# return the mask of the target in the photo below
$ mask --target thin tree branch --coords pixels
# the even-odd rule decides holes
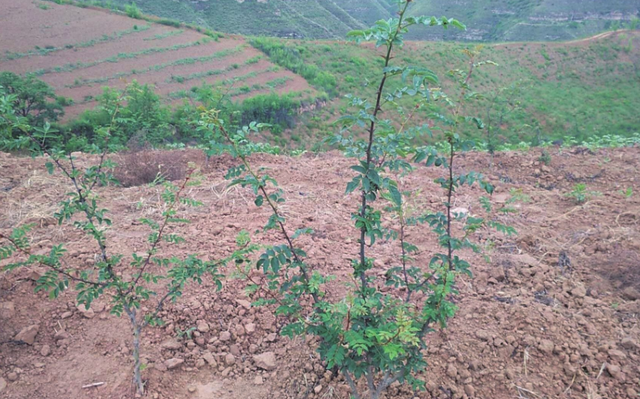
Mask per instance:
[[[135,288],[142,277],[146,269],[151,262],[151,258],[155,252],[158,245],[162,239],[164,230],[168,224],[168,222],[171,217],[171,212],[179,202],[182,194],[191,178],[193,170],[188,171],[185,179],[177,192],[174,200],[165,212],[165,216],[156,238],[148,251],[147,256],[140,271],[140,272],[132,283],[130,287],[126,292],[126,295],[130,294]]]
[[[388,75],[385,71],[377,90],[375,107],[373,113],[371,122],[368,131],[368,143],[366,153],[365,169],[368,174],[372,163],[372,153],[378,113],[381,111],[381,105],[382,95]],[[360,280],[363,297],[367,286],[367,279],[365,270],[366,260],[366,236],[367,230],[366,226],[362,226],[360,233],[360,249],[359,254],[361,267]],[[384,66],[385,70],[389,65],[391,59],[391,55],[394,44],[402,28],[402,24],[405,13],[410,3],[408,0],[399,14],[398,26],[392,37],[389,38]],[[367,194],[364,187],[361,194],[361,202],[360,217],[365,219],[367,207]]]
[[[349,385],[354,399],[361,399],[361,397],[358,392],[356,383],[355,382],[349,373],[346,369],[342,369],[341,371],[343,374],[348,384]]]
[[[80,282],[94,286],[100,287],[104,287],[108,284],[89,280],[77,277],[62,269],[54,265],[37,260],[37,264],[51,269],[56,272],[61,274],[76,282]],[[0,234],[0,239],[4,239],[11,243],[16,249],[25,255],[29,257],[36,257],[29,250],[22,248],[11,238]]]
[[[299,257],[292,240],[284,224],[281,220],[282,218],[276,205],[269,196],[264,186],[260,184],[259,189],[268,205],[269,205],[274,215],[277,217],[280,230],[284,237],[296,263],[299,267],[301,275],[306,284],[308,284],[310,280],[304,263]],[[231,143],[246,169],[256,181],[260,180],[258,175],[254,172],[245,156],[238,151],[237,145],[231,138],[224,126],[218,124],[218,127],[227,140]],[[317,293],[310,293],[315,303],[319,303],[320,299]]]
[[[57,157],[56,157],[41,143],[29,132],[25,130],[25,133],[32,141],[38,145],[42,152],[48,156],[73,184],[78,196],[78,203],[82,205],[81,209],[85,214],[87,219],[92,226],[94,226],[93,229],[96,234],[95,238],[99,246],[102,259],[105,263],[109,264],[107,254],[106,245],[101,237],[100,233],[94,225],[94,216],[89,211],[85,196],[75,176],[74,177],[75,167],[73,163],[73,157],[69,156],[70,163],[72,168],[71,172],[63,165]],[[110,273],[113,273],[110,264],[108,267]]]
[[[378,397],[392,384],[400,378],[404,373],[404,371],[400,371],[394,374],[393,374],[389,371],[387,371],[384,376],[382,380],[379,384],[377,392]]]

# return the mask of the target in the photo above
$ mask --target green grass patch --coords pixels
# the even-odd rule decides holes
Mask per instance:
[[[315,64],[306,62],[305,46],[289,46],[280,40],[272,38],[254,38],[250,40],[250,44],[267,55],[272,62],[280,66],[300,75],[304,78],[314,87],[326,93],[331,97],[338,96],[337,85],[337,79],[333,74],[320,68]]]
[[[183,33],[185,31],[183,30],[172,30],[161,34],[157,34],[152,37],[143,39],[144,41],[148,41],[161,40],[170,37],[177,36]]]

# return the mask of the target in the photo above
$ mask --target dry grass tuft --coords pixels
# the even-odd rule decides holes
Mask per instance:
[[[155,181],[172,181],[181,180],[185,178],[188,167],[188,163],[192,162],[201,167],[205,162],[205,158],[203,152],[198,150],[176,150],[172,151],[152,150],[141,150],[139,151],[132,151],[120,154],[114,160],[118,165],[114,171],[114,175],[124,187],[133,187],[151,183]]]

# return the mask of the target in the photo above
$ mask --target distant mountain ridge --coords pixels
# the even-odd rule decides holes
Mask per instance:
[[[412,35],[412,39],[439,40],[505,41],[542,41],[567,40],[588,36],[621,24],[627,26],[640,16],[640,0],[415,0],[410,12],[415,15],[431,15],[457,18],[466,24],[469,29],[465,32],[452,31],[443,33],[439,30],[421,29]],[[320,39],[330,39],[343,38],[348,31],[368,27],[377,20],[391,18],[395,10],[395,0],[137,0],[137,5],[146,13],[205,26],[218,31],[248,35],[260,35],[295,38]],[[128,4],[130,0],[110,0],[114,3]]]

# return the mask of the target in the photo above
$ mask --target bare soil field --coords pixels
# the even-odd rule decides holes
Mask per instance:
[[[1,0],[0,5],[1,12],[0,19],[2,26],[2,41],[0,45],[0,53],[4,56],[6,52],[25,52],[33,50],[37,46],[44,48],[48,46],[60,47],[82,41],[88,40],[131,28],[136,23],[144,23],[111,14],[73,7],[54,4],[50,2]],[[44,4],[48,7],[46,10],[38,7],[38,4]]]
[[[487,154],[471,153],[459,159],[457,169],[483,171],[497,187],[493,202],[504,203],[514,188],[531,199],[516,203],[517,212],[501,217],[501,222],[514,226],[519,234],[511,238],[481,230],[473,237],[485,245],[489,261],[478,255],[467,254],[474,276],[459,283],[458,312],[447,329],[427,336],[429,369],[420,377],[427,382],[427,392],[412,392],[405,387],[392,386],[385,398],[455,399],[565,398],[636,399],[640,391],[640,224],[640,148],[598,150],[595,154],[578,148],[551,151],[551,165],[539,164],[539,151],[498,153],[491,168]],[[167,326],[144,331],[142,354],[149,397],[166,399],[317,398],[348,398],[346,381],[325,370],[314,350],[315,340],[299,338],[291,341],[276,334],[279,326],[269,311],[253,308],[243,290],[244,281],[229,279],[218,293],[210,282],[188,288],[183,298],[163,311]],[[127,321],[108,315],[108,303],[97,303],[89,313],[75,307],[73,291],[52,302],[43,293],[33,294],[34,281],[43,271],[35,268],[0,274],[0,397],[9,399],[132,398],[130,333]],[[256,155],[251,162],[267,167],[280,184],[288,203],[283,209],[292,228],[308,226],[315,232],[301,241],[314,269],[338,276],[332,295],[339,297],[341,284],[349,279],[349,259],[355,255],[357,232],[352,226],[351,213],[357,206],[357,195],[344,196],[344,188],[352,176],[348,168],[353,161],[334,152],[296,157]],[[92,262],[98,247],[69,224],[58,225],[51,216],[69,189],[61,175],[48,176],[43,160],[0,154],[0,232],[24,223],[37,224],[30,237],[34,251],[45,253],[55,243],[68,242],[67,262],[80,268]],[[255,207],[250,189],[228,188],[223,176],[234,160],[214,157],[203,171],[204,182],[187,193],[205,206],[180,212],[193,222],[174,231],[188,238],[187,242],[169,248],[176,257],[195,252],[212,260],[230,253],[239,230],[258,231],[269,216],[266,209]],[[115,223],[107,233],[110,249],[125,255],[144,250],[147,231],[138,219],[158,212],[160,188],[146,185],[128,188],[100,187],[101,202]],[[443,193],[433,180],[440,175],[435,169],[422,168],[399,182],[420,189],[415,206],[425,210],[440,210]],[[181,168],[190,160],[204,166],[203,153],[195,150],[138,153],[135,158],[156,170],[159,164]],[[409,239],[421,249],[416,264],[424,264],[437,249],[433,235],[425,228],[408,231]],[[382,273],[398,261],[398,242],[388,241],[375,246],[375,273]],[[580,181],[601,194],[578,206],[565,195]],[[459,193],[454,206],[468,208],[472,215],[478,207],[479,191],[466,189]],[[16,334],[33,325],[37,332],[32,345],[13,341]],[[268,371],[259,367],[253,356],[268,353],[276,359]],[[277,233],[257,234],[253,238],[260,243],[281,243]],[[198,326],[191,339],[176,333]],[[168,359],[184,360],[177,368],[167,369]],[[92,156],[80,156],[82,164],[96,161]],[[634,194],[628,198],[620,192],[631,186]],[[105,383],[99,387],[81,388],[97,382]]]
[[[114,39],[101,42],[89,47],[63,49],[44,55],[34,55],[30,57],[24,57],[12,60],[8,60],[3,63],[3,69],[18,73],[32,73],[41,70],[48,70],[62,65],[81,63],[88,63],[95,60],[107,59],[111,55],[121,53],[127,53],[161,47],[167,47],[194,42],[202,38],[198,33],[189,31],[156,40],[144,40],[173,31],[171,28],[155,25],[147,25],[143,22],[136,24],[134,20],[128,28],[119,32],[131,32]],[[142,27],[137,30],[133,30],[133,26]],[[113,33],[117,35],[118,31]]]
[[[179,75],[192,70],[204,72],[209,69],[205,63],[199,63],[179,65],[170,65],[173,63],[190,58],[208,57],[226,50],[233,50],[243,45],[244,41],[231,39],[221,43],[214,42],[178,50],[140,56],[133,59],[125,59],[115,63],[105,62],[97,65],[68,72],[53,73],[42,76],[43,80],[54,87],[61,87],[55,92],[65,96],[76,96],[81,99],[88,95],[100,93],[102,87],[107,86],[122,89],[135,78],[139,83],[155,85],[158,94],[171,92],[161,90],[167,84],[166,80],[175,75]],[[113,79],[105,83],[89,83],[74,87],[75,80],[85,80],[109,78],[122,73],[129,74],[122,78]],[[232,64],[225,58],[217,60],[218,64],[213,69],[218,69]],[[250,49],[245,60],[258,54],[257,50]],[[196,83],[187,81],[188,85],[178,85],[184,89],[189,90]],[[169,65],[157,71],[153,70],[154,66],[162,66]],[[213,76],[219,80],[221,76]]]
[[[10,71],[20,74],[32,73],[52,86],[57,94],[73,99],[75,103],[66,109],[65,121],[96,105],[94,98],[101,93],[103,85],[123,89],[133,79],[154,86],[157,92],[164,95],[181,90],[188,90],[203,83],[213,84],[234,77],[226,73],[208,75],[200,79],[186,79],[182,82],[172,81],[171,77],[221,70],[262,54],[245,43],[244,39],[230,35],[216,40],[190,29],[179,29],[138,20],[96,9],[60,5],[50,2],[0,0],[2,39],[0,43],[0,71]],[[273,76],[290,78],[286,83],[277,88],[278,92],[313,91],[305,80],[283,69],[263,77],[259,76],[254,83],[266,84]],[[259,65],[266,70],[275,66],[265,59]]]
[[[94,86],[104,86],[124,88],[126,81],[134,78],[141,83],[157,82],[157,94],[164,95],[186,87],[176,81],[176,77],[185,77],[186,82],[192,85],[200,84],[202,80],[208,79],[213,83],[234,77],[230,72],[235,72],[237,75],[255,70],[260,72],[274,65],[263,59],[253,65],[242,65],[248,60],[261,54],[256,50],[249,47],[245,47],[241,45],[221,49],[217,52],[233,51],[234,54],[221,58],[190,64],[168,66],[157,71],[153,70],[143,74],[137,73],[132,73],[125,78],[118,77],[118,72],[110,76],[108,82],[100,83],[87,83],[77,88],[72,79],[74,74],[69,74],[65,81],[58,83],[66,85],[64,89],[60,90],[60,94],[76,91],[81,95],[87,95],[94,91]],[[235,64],[239,65],[237,69],[200,79],[195,78],[188,82],[187,75],[225,70],[230,66]],[[54,76],[62,78],[61,74],[55,74]],[[135,69],[123,72],[128,73]],[[167,64],[171,63],[170,59]]]

